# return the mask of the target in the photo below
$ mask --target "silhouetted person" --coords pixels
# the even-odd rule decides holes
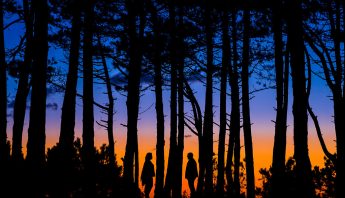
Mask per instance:
[[[195,192],[194,182],[196,178],[197,176],[198,178],[197,166],[196,162],[193,157],[193,153],[189,153],[187,154],[188,160],[185,173],[185,177],[188,181],[189,188],[191,192],[191,196],[193,196]]]
[[[141,177],[142,185],[145,185],[144,193],[146,198],[149,198],[149,195],[151,190],[153,186],[153,178],[155,175],[154,166],[152,162],[151,161],[152,157],[152,153],[147,153],[145,159],[144,165],[142,170]]]

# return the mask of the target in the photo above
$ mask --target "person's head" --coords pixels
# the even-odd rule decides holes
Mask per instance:
[[[145,160],[151,160],[152,158],[152,153],[150,152],[146,154]]]
[[[193,153],[189,152],[187,155],[188,159],[193,159]]]

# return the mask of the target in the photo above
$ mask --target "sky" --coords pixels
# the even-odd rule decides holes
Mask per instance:
[[[250,102],[254,156],[254,162],[256,177],[256,185],[260,185],[260,176],[258,172],[260,168],[267,168],[271,165],[273,145],[275,112],[274,108],[276,104],[275,97],[275,90],[270,89],[259,92],[256,92]],[[145,156],[147,152],[153,152],[153,162],[155,165],[156,125],[156,118],[154,104],[154,93],[153,88],[145,91],[140,101],[140,112],[138,124],[139,148],[139,159],[140,169],[142,168]],[[325,141],[330,151],[335,153],[335,136],[333,122],[333,110],[332,103],[330,99],[331,94],[324,81],[313,75],[313,84],[310,99],[311,106],[318,117]],[[61,112],[63,93],[51,91],[47,98],[47,104],[52,104],[47,108],[46,127],[46,148],[51,147],[57,143],[59,135]],[[126,106],[126,97],[114,91],[115,101],[114,131],[115,143],[115,150],[118,163],[122,165],[121,159],[124,155],[126,139],[126,128],[120,124],[126,124],[127,119]],[[309,154],[313,166],[322,166],[324,155],[321,148],[311,119],[309,119]],[[169,90],[165,87],[163,95],[165,122],[165,155],[167,160],[169,148],[169,117],[170,113],[169,108],[170,102]],[[185,128],[185,142],[183,172],[186,166],[188,152],[193,152],[196,160],[198,158],[197,143],[197,137]],[[287,157],[293,156],[293,130],[292,101],[291,82],[290,84],[290,91],[288,113],[287,148]],[[23,35],[23,29],[21,24],[10,27],[5,32],[5,44],[8,49],[13,47],[18,43],[19,35]],[[77,137],[81,138],[82,132],[82,101],[77,97],[76,124],[75,131]],[[57,66],[63,70],[67,70],[67,65],[63,62],[65,53],[51,46],[49,53],[49,57],[55,57],[58,62]],[[95,123],[95,141],[96,147],[108,142],[106,131]],[[192,87],[195,91],[202,110],[204,106],[204,98],[205,87],[200,83],[196,82],[192,82]],[[94,99],[99,103],[106,104],[106,97],[103,93],[105,86],[95,85],[95,92]],[[17,81],[9,76],[8,81],[8,96],[10,102],[14,99],[17,87]],[[214,112],[215,122],[218,122],[219,106],[219,92],[214,89]],[[13,122],[11,114],[12,110],[10,103],[8,106],[8,125],[7,130],[8,140],[12,139],[12,128]],[[27,133],[29,114],[29,108],[27,110],[23,136],[23,151],[26,152]],[[218,127],[214,124],[214,152],[217,154]],[[95,120],[105,119],[105,115],[101,114],[98,108],[95,106]],[[251,90],[255,89],[255,79],[251,77],[250,86]],[[191,113],[190,104],[185,102],[186,113]],[[183,178],[183,190],[188,190],[187,180]],[[78,85],[78,92],[82,94],[82,84],[80,79]],[[228,96],[227,101],[227,112],[230,113],[230,99]],[[241,147],[241,159],[244,159],[244,147]],[[6,21],[10,21],[13,19],[8,17]],[[220,86],[216,82],[215,86]],[[317,66],[313,66],[315,70]]]

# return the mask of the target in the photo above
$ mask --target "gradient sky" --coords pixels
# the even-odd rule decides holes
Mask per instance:
[[[254,98],[250,101],[254,155],[254,161],[257,184],[260,185],[258,170],[265,167],[267,168],[271,165],[274,134],[274,124],[271,120],[275,120],[275,91],[272,89],[255,93]],[[146,111],[140,114],[138,124],[140,167],[141,170],[147,152],[153,152],[153,161],[155,164],[156,122],[154,103],[154,91],[150,89],[143,93],[140,104],[140,112]],[[332,104],[329,96],[331,95],[324,81],[313,75],[313,85],[311,93],[311,105],[313,109],[318,117],[325,140],[330,151],[335,153],[335,136],[333,124],[333,116]],[[126,110],[126,97],[115,92],[114,95],[117,99],[115,102],[114,135],[116,143],[115,148],[118,163],[122,165],[121,159],[124,155],[126,139],[126,128],[120,124],[126,124],[127,117]],[[47,99],[47,104],[57,104],[57,109],[51,108],[47,108],[46,138],[47,142],[46,147],[48,148],[57,143],[59,135],[61,108],[63,93],[50,93]],[[323,153],[319,144],[312,121],[309,118],[309,152],[312,166],[323,164]],[[163,96],[165,120],[165,156],[168,157],[169,143],[169,123],[170,119],[169,102],[169,91],[165,88]],[[185,133],[188,137],[185,138],[184,158],[183,171],[185,168],[187,160],[186,153],[193,152],[196,159],[198,158],[197,143],[197,137],[185,128]],[[5,42],[7,48],[11,48],[18,43],[19,35],[23,34],[22,23],[11,27],[5,31]],[[287,156],[288,157],[293,155],[293,119],[291,109],[292,100],[291,83],[290,84],[290,92],[288,113]],[[50,47],[49,57],[55,57],[59,64],[56,66],[63,70],[68,69],[66,64],[59,62],[64,60],[67,53]],[[95,142],[97,147],[108,142],[107,138],[106,131],[95,123]],[[78,97],[77,101],[76,132],[76,136],[81,138],[82,128],[82,102]],[[204,93],[205,88],[199,83],[193,81],[192,86],[195,90],[202,109],[204,105]],[[105,86],[96,85],[95,88],[95,100],[100,103],[106,103],[106,95],[101,93],[105,90]],[[12,78],[8,78],[9,88],[8,93],[10,101],[14,99],[17,86],[16,80]],[[215,122],[218,122],[219,106],[219,92],[214,90],[214,102]],[[13,123],[11,113],[13,109],[8,107],[8,139],[12,140],[12,125]],[[27,110],[25,126],[23,136],[23,150],[26,151],[27,133],[29,110]],[[99,108],[95,107],[95,120],[99,120],[106,117],[99,112]],[[218,127],[214,124],[214,140],[218,141]],[[187,183],[183,176],[183,190],[188,190]],[[191,113],[189,103],[185,103],[186,113]],[[228,96],[227,101],[227,112],[230,113],[230,99]],[[78,92],[82,94],[82,85],[79,80],[78,88]],[[254,90],[255,79],[251,78],[251,89]],[[244,150],[242,146],[241,151],[241,159],[244,159]],[[214,148],[214,152],[217,153],[217,144],[215,141]],[[10,21],[13,19],[8,17],[6,21]]]

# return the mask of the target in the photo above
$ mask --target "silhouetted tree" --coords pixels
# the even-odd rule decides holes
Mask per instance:
[[[205,153],[204,151],[205,157],[205,188],[206,196],[210,196],[213,191],[213,72],[214,68],[213,64],[213,40],[214,32],[213,34],[214,29],[212,21],[212,14],[213,9],[212,5],[209,1],[205,1],[204,4],[205,8],[204,12],[204,20],[206,39],[206,57],[207,61],[206,65],[206,84],[205,107],[203,131],[204,139]]]
[[[126,31],[128,35],[129,48],[128,53],[129,62],[128,69],[128,89],[126,105],[127,105],[127,138],[125,155],[124,162],[124,179],[130,184],[135,184],[134,188],[138,188],[139,169],[138,156],[138,138],[137,131],[138,115],[140,95],[140,81],[142,69],[141,64],[142,64],[143,44],[142,44],[144,33],[145,22],[142,1],[140,7],[135,1],[131,0],[127,0],[126,3],[127,14],[126,19]],[[140,19],[139,32],[136,27],[137,22],[137,15]],[[133,173],[133,167],[135,161],[135,170]]]
[[[80,36],[82,23],[81,22],[81,15],[80,0],[72,0],[71,3],[71,9],[73,14],[72,19],[72,28],[70,37],[71,43],[69,53],[69,65],[66,84],[66,89],[63,101],[61,117],[61,122],[59,142],[59,148],[61,149],[61,153],[66,163],[70,163],[73,153],[74,134],[76,107],[76,101],[78,73],[79,58],[80,42]]]
[[[84,26],[83,49],[83,133],[82,135],[83,139],[82,160],[85,166],[85,171],[84,190],[85,196],[91,197],[95,196],[95,183],[94,179],[95,175],[94,170],[95,166],[94,145],[94,117],[93,94],[93,43],[94,11],[95,1],[86,1],[84,9],[85,9]]]
[[[23,10],[25,29],[26,29],[25,34],[26,41],[24,53],[24,59],[23,64],[20,64],[19,69],[19,79],[18,88],[16,94],[15,101],[13,109],[13,125],[12,148],[12,159],[16,161],[23,160],[22,145],[22,137],[26,110],[27,106],[27,97],[30,89],[29,78],[30,71],[32,66],[33,46],[32,44],[33,40],[33,12],[29,4],[28,0],[23,0]]]
[[[240,147],[241,149],[240,142],[240,97],[238,80],[239,80],[238,68],[237,37],[237,25],[236,21],[237,17],[237,10],[233,9],[231,14],[232,14],[231,20],[232,32],[232,47],[233,51],[232,55],[233,59],[232,64],[229,65],[229,82],[231,90],[231,105],[230,126],[230,130],[228,148],[226,171],[228,184],[228,195],[234,193],[235,197],[239,197],[240,195]],[[232,166],[234,167],[233,174],[233,180],[232,177]],[[232,159],[234,158],[234,164]],[[233,187],[231,188],[232,183]]]
[[[169,150],[168,163],[166,177],[164,190],[167,196],[171,196],[171,191],[173,186],[176,170],[175,162],[176,158],[177,150],[177,63],[178,65],[177,56],[177,48],[178,50],[177,41],[176,13],[174,3],[169,2],[169,16],[170,38],[169,47],[170,57],[169,55],[170,61],[170,72],[171,78],[170,82],[171,86],[170,91],[170,145]]]
[[[7,146],[7,131],[6,133],[7,127],[7,76],[5,54],[4,32],[4,19],[3,0],[1,0],[0,3],[0,28],[1,26],[0,35],[0,164],[5,164],[7,160],[8,162],[9,156],[9,152]]]
[[[160,32],[160,28],[162,28],[162,19],[158,16],[156,8],[151,0],[148,0],[147,3],[149,12],[151,13],[151,17],[153,32],[153,50],[154,56],[153,54],[154,76],[155,86],[156,108],[157,132],[156,155],[156,176],[155,193],[155,197],[163,197],[164,177],[164,141],[165,143],[164,136],[164,111],[163,104],[162,87],[163,83],[162,74],[162,62],[161,58],[162,48],[162,37]]]
[[[230,65],[230,49],[229,26],[229,13],[225,8],[222,12],[222,64],[221,69],[220,100],[220,124],[219,131],[218,154],[218,162],[217,185],[217,192],[219,197],[224,197],[224,176],[225,144],[226,128],[227,124],[227,120],[226,107],[227,109],[226,100],[227,81],[228,73],[228,69]]]
[[[280,192],[284,191],[285,185],[284,186],[285,178],[285,164],[286,144],[287,116],[288,94],[289,70],[288,60],[290,55],[286,51],[285,62],[284,66],[283,49],[284,45],[282,35],[283,18],[282,14],[283,10],[283,5],[281,1],[277,1],[274,5],[272,12],[273,27],[275,50],[275,61],[276,83],[276,98],[277,104],[276,109],[275,132],[273,153],[272,168],[272,197],[286,196]]]
[[[293,95],[293,104],[294,126],[294,157],[296,160],[296,192],[298,197],[312,197],[314,193],[312,182],[311,167],[308,151],[308,126],[307,103],[308,105],[306,90],[305,66],[304,57],[304,42],[303,37],[302,14],[301,2],[296,0],[287,2],[288,12],[294,12],[294,15],[288,15],[288,44],[291,57],[291,64]]]

